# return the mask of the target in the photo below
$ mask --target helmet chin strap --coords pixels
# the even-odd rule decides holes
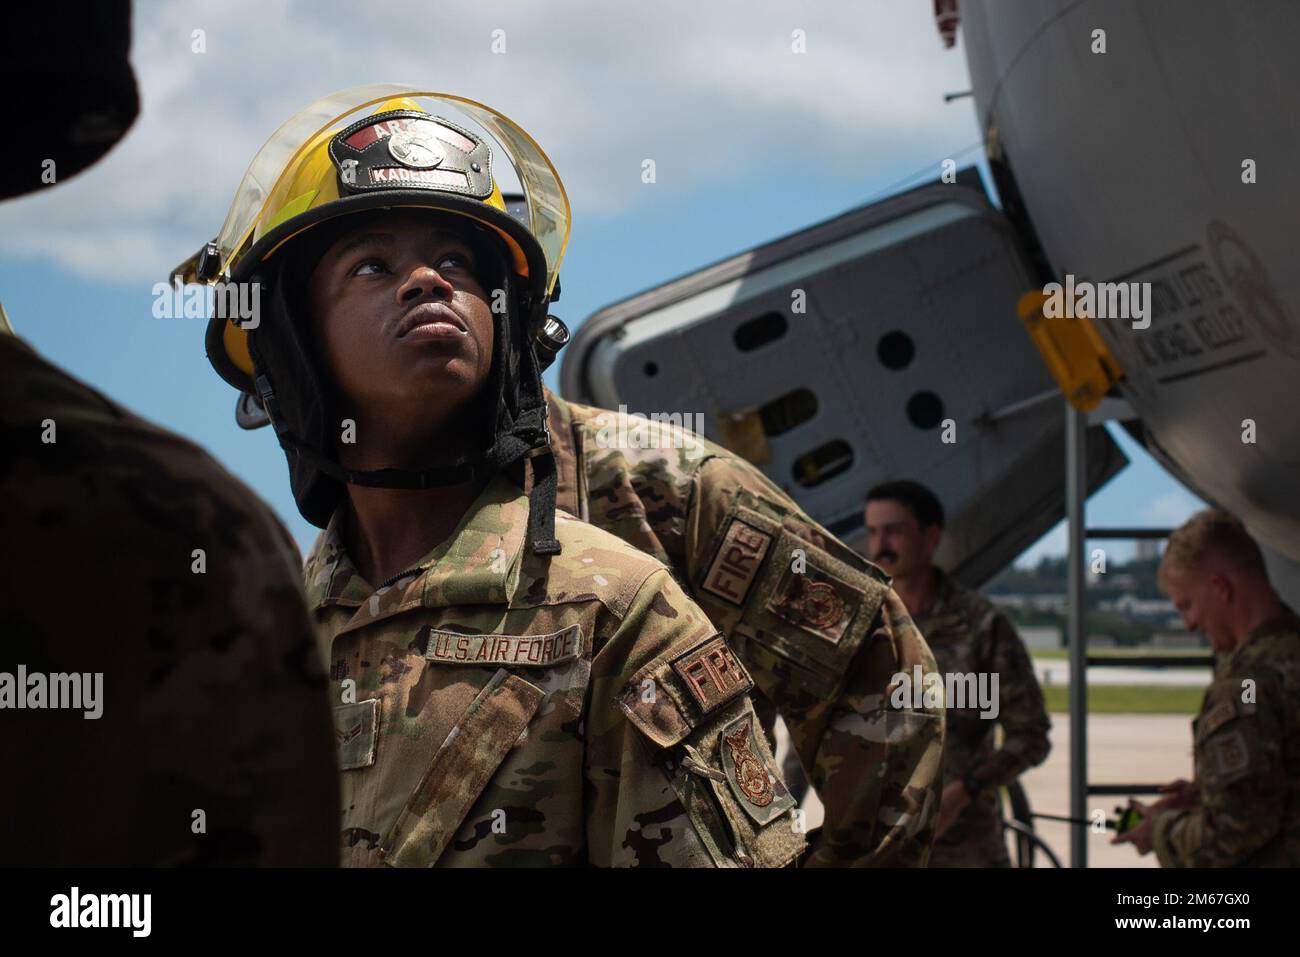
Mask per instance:
[[[533,483],[529,498],[529,517],[528,538],[530,550],[537,555],[550,555],[561,554],[561,545],[555,537],[555,516],[558,480],[555,460],[549,446],[532,458]]]
[[[561,545],[555,537],[555,511],[558,486],[558,476],[546,426],[545,406],[530,408],[517,425],[515,433],[505,438],[500,464],[479,460],[463,459],[452,464],[417,470],[396,468],[365,470],[348,469],[295,435],[282,415],[269,377],[263,374],[255,379],[263,406],[274,428],[279,445],[302,458],[306,463],[342,483],[368,488],[423,489],[454,486],[490,477],[512,462],[531,458],[534,483],[529,494],[528,542],[531,553],[538,555],[553,555],[561,553]],[[524,389],[532,391],[531,381]]]

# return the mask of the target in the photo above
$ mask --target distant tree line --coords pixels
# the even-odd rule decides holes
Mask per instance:
[[[1164,600],[1156,584],[1159,557],[1132,560],[1122,563],[1107,560],[1105,573],[1095,578],[1089,576],[1085,590],[1085,632],[1093,636],[1109,636],[1122,646],[1147,644],[1154,634],[1171,630],[1169,620],[1163,616],[1136,616],[1099,608],[1100,604],[1128,595],[1140,600]],[[995,600],[1000,596],[1064,596],[1067,592],[1067,562],[1065,557],[1044,556],[1035,566],[1025,568],[1007,567],[981,590]],[[1049,609],[1007,608],[1008,615],[1018,627],[1057,626],[1064,635],[1065,615]]]

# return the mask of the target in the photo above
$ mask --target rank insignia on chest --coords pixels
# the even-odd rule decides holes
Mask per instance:
[[[755,735],[753,715],[747,714],[729,724],[723,731],[721,739],[723,768],[733,792],[746,813],[760,825],[765,825],[795,806],[794,800],[782,783],[768,768]]]
[[[738,519],[733,519],[710,565],[701,586],[705,590],[737,606],[742,606],[773,540],[772,536]]]
[[[672,667],[685,684],[702,713],[706,714],[752,687],[752,681],[723,638],[718,636],[674,661]]]
[[[341,771],[367,767],[375,763],[379,709],[380,702],[376,697],[353,703],[334,707],[335,733]]]

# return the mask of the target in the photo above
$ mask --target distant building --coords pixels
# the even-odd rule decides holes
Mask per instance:
[[[1159,557],[1161,553],[1162,541],[1154,539],[1138,539],[1135,544],[1135,559],[1139,561],[1148,561]]]

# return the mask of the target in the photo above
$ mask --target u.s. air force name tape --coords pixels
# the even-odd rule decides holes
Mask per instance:
[[[446,664],[526,666],[547,667],[575,659],[581,652],[581,629],[577,624],[564,629],[543,635],[517,636],[497,634],[466,634],[430,628],[424,657],[428,660]]]

